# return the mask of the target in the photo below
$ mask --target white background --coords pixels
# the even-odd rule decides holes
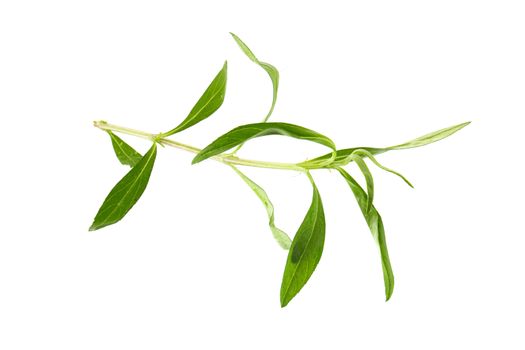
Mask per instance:
[[[523,202],[523,119],[525,115],[525,10],[521,1],[352,1],[296,2],[272,1],[140,2],[97,1],[2,1],[0,5],[0,115],[1,121],[0,344],[0,349],[362,349],[525,348],[523,330],[525,309]],[[114,158],[108,137],[90,124],[100,119],[152,132],[165,131],[180,123],[227,58],[229,63],[228,91],[223,107],[209,119],[175,138],[201,147],[236,125],[262,120],[271,101],[271,85],[266,74],[243,55],[227,32],[237,32],[261,60],[272,63],[281,71],[281,86],[273,120],[300,124],[330,136],[340,148],[355,146],[386,146],[408,140],[421,134],[469,120],[472,124],[447,140],[422,148],[381,155],[383,163],[404,173],[416,185],[413,191],[397,178],[372,167],[376,181],[376,205],[383,216],[397,285],[392,299],[385,304],[379,254],[350,191],[336,173],[314,172],[325,205],[327,231],[324,255],[309,283],[287,308],[279,308],[279,291],[286,254],[271,238],[263,205],[230,169],[212,161],[190,167],[191,154],[161,147],[149,186],[140,201],[120,223],[92,233],[86,230],[108,191],[128,171]],[[304,175],[284,171],[246,169],[247,174],[266,189],[276,207],[276,224],[293,235],[309,205],[311,189]],[[268,137],[252,141],[239,153],[243,157],[296,162],[325,152],[323,147],[281,137]],[[150,146],[145,141],[125,138],[142,152]]]

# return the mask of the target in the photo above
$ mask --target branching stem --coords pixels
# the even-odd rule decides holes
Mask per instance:
[[[95,121],[94,126],[102,130],[116,132],[142,138],[155,142],[159,144],[184,150],[196,154],[202,150],[190,145],[185,144],[163,137],[159,134],[148,133],[143,131],[120,126],[111,124],[104,121]],[[249,166],[252,167],[277,169],[286,170],[291,170],[305,172],[305,168],[293,163],[270,162],[246,159],[238,158],[237,156],[229,154],[216,155],[210,158],[229,165]]]

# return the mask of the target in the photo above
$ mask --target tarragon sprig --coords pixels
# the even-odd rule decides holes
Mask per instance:
[[[325,239],[325,216],[320,194],[311,172],[326,169],[335,169],[348,184],[379,248],[385,288],[386,301],[391,298],[394,288],[394,278],[388,252],[382,219],[374,204],[374,180],[366,161],[368,160],[381,169],[401,177],[408,185],[413,186],[403,175],[381,164],[375,156],[386,152],[424,146],[448,137],[468,125],[467,122],[433,132],[404,143],[388,147],[358,147],[338,149],[333,141],[325,135],[302,126],[281,122],[267,122],[276,105],[279,80],[279,72],[273,65],[260,61],[239,37],[231,33],[233,38],[248,58],[265,70],[272,82],[273,94],[271,106],[261,122],[239,126],[220,136],[204,148],[199,148],[178,142],[168,137],[192,127],[209,117],[220,108],[225,98],[227,75],[227,63],[224,64],[187,116],[180,124],[166,132],[155,134],[110,124],[104,121],[98,121],[93,124],[108,133],[116,156],[121,163],[131,167],[127,174],[114,186],[100,207],[90,228],[90,232],[114,224],[124,218],[145,191],[157,157],[157,145],[168,146],[194,153],[193,164],[211,159],[229,166],[251,189],[265,207],[270,231],[280,246],[288,252],[281,287],[280,299],[282,307],[286,306],[304,286],[312,275],[321,258]],[[242,166],[298,171],[306,175],[312,187],[312,200],[309,208],[293,239],[275,225],[275,209],[266,191],[241,171]],[[280,135],[317,143],[330,148],[329,153],[298,163],[283,163],[239,158],[234,154],[245,142],[268,135]],[[125,134],[143,138],[151,142],[150,148],[143,156],[114,133]],[[343,167],[354,161],[366,181],[366,192],[361,186]]]

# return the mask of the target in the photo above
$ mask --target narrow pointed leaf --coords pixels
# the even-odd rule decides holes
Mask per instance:
[[[394,277],[388,252],[384,228],[381,216],[373,205],[369,210],[367,206],[368,200],[367,194],[365,192],[355,179],[342,168],[336,168],[347,182],[351,189],[373,236],[379,247],[381,258],[386,299],[388,301],[392,295],[394,288]]]
[[[272,81],[273,93],[272,103],[269,111],[263,121],[264,123],[268,120],[272,113],[274,109],[276,103],[279,83],[279,73],[277,69],[271,64],[259,61],[255,55],[250,49],[238,36],[233,33],[230,33],[238,45],[248,58],[266,71]]]
[[[397,150],[413,148],[424,146],[434,142],[436,142],[449,136],[455,133],[471,123],[470,122],[466,122],[454,126],[435,131],[399,145],[393,146],[386,148],[388,150]]]
[[[282,281],[280,295],[281,306],[284,307],[294,298],[307,282],[318,264],[322,255],[325,237],[325,217],[322,202],[317,187],[308,173],[313,187],[313,196],[311,205],[292,242],[289,252]]]
[[[337,167],[345,165],[348,163],[348,156],[358,149],[365,150],[374,155],[380,154],[392,150],[397,150],[413,148],[424,146],[443,139],[455,133],[471,123],[469,121],[464,123],[460,124],[433,132],[404,143],[394,146],[382,148],[364,147],[357,147],[337,150],[335,160],[329,165],[332,167]],[[306,168],[311,168],[316,167],[320,163],[326,162],[326,160],[331,158],[333,154],[329,153],[324,155],[299,164],[300,165]]]
[[[156,144],[154,143],[149,150],[135,166],[115,185],[106,198],[95,217],[93,222],[89,230],[93,231],[115,223],[122,219],[135,204],[143,193],[148,183],[155,160],[156,156]]]
[[[222,68],[210,84],[193,108],[185,119],[176,127],[168,132],[163,134],[165,136],[169,136],[184,130],[198,123],[212,115],[222,104],[225,97],[227,77],[227,62],[225,62]]]
[[[254,138],[270,135],[282,135],[314,142],[324,145],[335,151],[335,145],[332,140],[325,136],[312,130],[296,125],[285,123],[270,122],[266,123],[259,123],[243,125],[233,129],[215,140],[196,155],[191,164],[195,164],[213,156],[220,154],[236,146]]]
[[[130,146],[119,137],[112,132],[108,130],[107,132],[110,136],[113,148],[116,155],[120,162],[124,165],[128,165],[132,167],[136,165],[142,158],[142,155]]]
[[[262,188],[243,173],[235,166],[231,166],[234,170],[253,191],[262,202],[266,209],[269,220],[269,226],[272,233],[275,239],[282,248],[288,250],[291,244],[291,240],[287,234],[283,231],[275,226],[274,220],[274,209],[273,205],[264,189]]]

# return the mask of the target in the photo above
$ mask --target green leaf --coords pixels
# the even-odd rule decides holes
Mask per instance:
[[[247,57],[266,71],[272,81],[273,93],[272,103],[269,111],[263,121],[264,123],[268,120],[272,113],[274,109],[276,103],[279,83],[279,73],[277,69],[271,64],[259,61],[257,58],[245,43],[235,34],[230,32],[231,35],[241,49],[246,55]]]
[[[373,203],[374,191],[374,182],[373,177],[368,167],[362,157],[356,154],[349,155],[357,165],[365,178],[366,183],[367,187],[367,207],[366,212],[370,211]]]
[[[246,55],[250,60],[258,64],[259,64],[259,61],[255,55],[247,45],[235,34],[231,32],[230,33],[230,34],[236,42],[241,49]]]
[[[471,123],[469,121],[464,123],[460,124],[433,132],[404,143],[394,146],[382,148],[364,147],[359,147],[337,150],[333,163],[329,166],[334,167],[342,166],[348,163],[348,156],[358,149],[367,151],[374,155],[380,154],[392,150],[398,150],[419,147],[441,140],[453,134]],[[297,164],[308,169],[318,167],[320,163],[326,163],[326,160],[331,158],[333,154],[329,153],[322,156]]]
[[[89,230],[93,231],[115,223],[122,219],[135,204],[141,196],[147,186],[156,157],[156,143],[153,143],[150,149],[134,167],[115,185],[106,198],[95,217],[93,222]]]
[[[286,123],[268,122],[266,123],[259,123],[243,125],[233,129],[218,138],[198,153],[193,160],[192,164],[198,163],[206,159],[224,152],[253,138],[270,135],[282,135],[314,142],[324,145],[334,150],[333,156],[335,156],[335,145],[332,140],[325,136],[312,130],[299,126]]]
[[[467,122],[439,130],[422,136],[415,139],[396,146],[387,147],[386,150],[397,150],[413,148],[424,146],[431,143],[438,141],[447,137],[455,133],[471,123],[470,122]]]
[[[284,307],[294,298],[307,282],[318,264],[322,255],[325,237],[325,217],[322,202],[319,193],[315,184],[309,173],[308,174],[313,187],[313,196],[311,205],[293,240],[288,256],[281,286],[280,296],[281,306]]]
[[[109,130],[106,131],[110,136],[113,148],[116,155],[120,162],[124,165],[128,165],[132,167],[136,165],[142,158],[142,155],[136,151],[119,137]]]
[[[269,226],[273,235],[275,239],[279,244],[282,248],[288,250],[291,244],[291,240],[287,234],[283,231],[276,227],[274,221],[274,209],[273,205],[264,189],[257,184],[249,178],[236,167],[232,165],[230,165],[233,169],[244,181],[253,191],[262,202],[266,209],[269,220]]]
[[[409,186],[413,188],[413,186],[409,180],[407,179],[401,174],[391,169],[384,166],[380,163],[377,160],[371,153],[366,150],[362,149],[358,149],[354,151],[353,155],[363,155],[368,158],[378,167],[383,170],[391,173],[398,176],[399,177],[405,181]]]
[[[336,154],[333,162],[328,165],[332,167],[340,166],[348,164],[349,160],[348,158],[355,150],[360,149],[368,150],[371,154],[380,154],[386,152],[386,149],[381,148],[363,147],[356,147],[352,148],[336,150]],[[308,169],[315,168],[327,163],[327,161],[333,156],[332,152],[324,155],[298,164],[298,165]]]
[[[386,299],[388,301],[392,295],[394,288],[394,277],[388,252],[384,228],[381,216],[373,205],[369,210],[367,205],[368,201],[368,196],[354,178],[343,169],[338,167],[337,169],[347,182],[351,189],[373,236],[377,243],[380,251],[383,274]]]
[[[225,97],[227,77],[227,62],[225,62],[222,68],[213,80],[190,112],[186,119],[173,129],[163,134],[164,137],[169,136],[184,130],[198,123],[212,115],[222,104]]]

